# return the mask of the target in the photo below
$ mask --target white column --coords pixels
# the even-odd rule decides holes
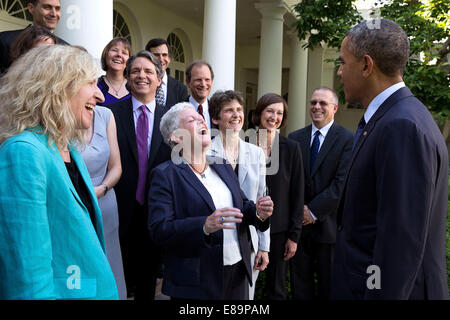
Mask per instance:
[[[324,50],[321,46],[317,46],[312,49],[308,49],[309,53],[308,54],[308,70],[311,72],[308,72],[307,95],[308,99],[313,94],[314,89],[323,85],[323,74],[324,54]],[[305,125],[309,125],[312,121],[311,121],[309,113],[309,109],[305,111]]]
[[[217,90],[234,90],[235,70],[235,52],[236,30],[236,0],[205,0],[204,5],[203,43],[202,58],[210,64],[214,72],[214,79],[211,93]]]
[[[288,98],[289,102],[289,115],[286,128],[286,135],[293,131],[304,127],[306,114],[308,113],[308,108],[307,101],[310,99],[307,96],[307,86],[308,64],[308,49],[304,49],[302,46],[307,43],[304,41],[299,41],[296,32],[289,33],[291,40],[291,59],[289,75],[289,94]]]
[[[106,45],[113,37],[113,0],[91,1],[93,0],[61,0],[61,18],[55,31],[55,34],[72,45],[80,45],[87,49],[90,54],[99,61],[103,50]]]
[[[262,14],[261,23],[260,57],[259,65],[258,88],[258,98],[265,94],[270,92],[280,94],[281,96],[282,74],[282,58],[283,36],[283,16],[287,11],[287,10],[283,2],[279,1],[273,2],[260,2],[255,4],[256,9]]]

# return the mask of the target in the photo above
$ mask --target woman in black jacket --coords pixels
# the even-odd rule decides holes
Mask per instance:
[[[269,194],[274,202],[274,208],[271,220],[270,234],[271,240],[266,282],[268,299],[279,300],[286,300],[286,282],[288,262],[295,254],[300,236],[303,213],[304,195],[304,173],[300,145],[280,135],[277,130],[287,122],[287,103],[280,95],[269,93],[261,97],[257,103],[253,117],[253,121],[258,127],[258,145],[264,150],[267,159],[266,182]]]

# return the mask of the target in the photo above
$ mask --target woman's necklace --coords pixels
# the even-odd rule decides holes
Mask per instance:
[[[106,75],[105,74],[105,78],[109,85],[113,90],[114,91],[116,96],[119,97],[119,93],[125,81],[125,78],[123,79],[121,84],[120,85],[118,90],[115,89],[110,81]]]
[[[226,152],[226,156],[229,161],[233,164],[236,164],[238,156],[238,152],[231,152],[233,153]]]
[[[265,143],[259,139],[258,138],[258,143],[257,141],[258,146],[262,148],[266,156],[266,158],[270,156],[271,152],[271,143],[267,143],[267,141],[266,139],[266,143]]]
[[[192,165],[188,163],[188,166],[195,172],[200,175],[202,179],[206,178],[206,174],[204,172],[206,171],[207,167],[208,167],[206,163],[205,164],[204,169],[201,171],[196,170]]]

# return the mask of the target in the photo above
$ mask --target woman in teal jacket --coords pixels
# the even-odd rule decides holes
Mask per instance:
[[[117,288],[105,252],[101,214],[96,197],[88,172],[74,144],[82,144],[84,130],[90,125],[95,105],[104,99],[96,85],[97,67],[92,57],[77,48],[56,45],[34,48],[14,63],[0,81],[0,299],[118,299]]]

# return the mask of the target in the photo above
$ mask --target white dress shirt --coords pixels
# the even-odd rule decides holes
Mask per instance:
[[[163,91],[164,99],[164,105],[166,104],[167,100],[167,85],[168,79],[167,72],[165,72],[163,77],[162,78],[161,87]]]
[[[206,99],[204,103],[201,104],[203,108],[203,114],[204,118],[209,130],[211,130],[211,122],[210,118],[209,111],[208,99]],[[189,98],[189,102],[194,106],[197,112],[198,112],[198,108],[199,104],[191,95]]]
[[[202,176],[193,171],[210,194],[216,208],[217,209],[228,207],[234,207],[233,202],[232,195],[226,184],[222,180],[215,171],[208,166]],[[240,261],[242,258],[240,251],[237,232],[237,229],[223,229],[223,259],[224,265],[232,265]],[[234,223],[224,223],[230,225],[237,225]]]
[[[364,117],[366,124],[368,123],[371,118],[375,113],[384,101],[388,98],[395,92],[401,88],[406,86],[404,82],[400,82],[391,86],[383,91],[374,98],[370,103],[364,115]]]
[[[322,145],[329,130],[333,124],[334,122],[334,120],[332,120],[332,121],[320,129],[318,129],[312,122],[312,130],[310,143],[310,147],[311,147],[313,142],[315,133],[318,131],[320,132],[319,137],[319,142],[320,142],[318,151],[319,149],[319,152]]]

